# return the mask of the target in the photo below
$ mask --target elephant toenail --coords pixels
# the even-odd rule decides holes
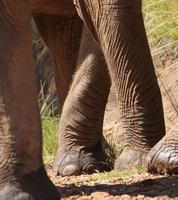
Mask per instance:
[[[70,176],[75,175],[76,176],[80,174],[80,170],[79,169],[76,165],[72,164],[67,166],[63,169],[62,176]]]
[[[94,164],[90,164],[86,166],[85,165],[84,171],[85,173],[90,174],[91,174],[96,171],[96,166]]]
[[[160,163],[158,164],[157,165],[157,172],[160,174],[164,175],[168,174],[168,171],[166,167],[161,163]]]

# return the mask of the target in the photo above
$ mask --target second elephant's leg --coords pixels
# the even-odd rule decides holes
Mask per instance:
[[[35,86],[33,65],[32,64],[32,42],[30,24],[31,17],[30,14],[31,1],[29,0],[24,1],[14,0],[13,1],[5,0],[0,2],[0,45],[1,43],[0,52],[0,200],[58,200],[59,196],[55,187],[48,178],[43,165],[42,156],[42,141],[40,117],[37,102],[37,92]]]
[[[177,125],[173,127],[169,134],[168,134],[152,148],[147,157],[147,167],[148,171],[155,173],[166,174],[178,174],[178,123]]]
[[[55,82],[58,90],[59,96],[59,111],[61,115],[62,108],[68,92],[72,81],[72,78],[76,69],[79,48],[80,46],[81,36],[83,28],[83,24],[78,16],[69,17],[59,16],[53,16],[41,15],[34,18],[36,22],[39,31],[43,39],[50,50],[54,63],[53,68],[54,66]]]
[[[102,170],[103,165],[101,165],[102,160],[104,162],[106,158],[103,153],[101,144],[102,134],[103,119],[105,107],[110,87],[110,78],[108,74],[104,58],[98,46],[87,30],[84,29],[80,48],[78,64],[78,68],[76,73],[69,93],[64,105],[61,118],[59,131],[58,148],[57,154],[55,159],[54,168],[57,174],[66,175],[71,175],[78,174],[82,172],[90,173],[97,169]]]
[[[55,73],[56,81],[60,96],[60,104],[61,110],[69,88],[77,63],[78,53],[81,60],[78,60],[78,65],[79,69],[75,77],[73,85],[64,107],[62,116],[61,118],[59,134],[59,147],[55,161],[55,166],[56,172],[64,174],[61,169],[65,166],[67,166],[66,159],[71,156],[67,151],[70,147],[68,143],[70,141],[73,145],[75,150],[80,146],[87,147],[85,148],[96,146],[97,142],[101,140],[102,126],[102,119],[110,85],[109,80],[107,84],[106,79],[110,80],[106,70],[105,62],[98,47],[92,38],[85,31],[83,34],[81,49],[80,47],[81,35],[83,28],[83,22],[76,16],[72,18],[68,17],[40,16],[34,17],[39,30],[48,47],[50,48],[55,64]],[[88,116],[82,117],[75,113],[80,111],[84,116],[87,109]],[[100,94],[95,95],[95,92],[91,92],[96,86],[96,90],[100,90]],[[76,94],[73,94],[74,91],[77,92],[77,96],[80,96],[80,102],[76,101]],[[79,163],[79,153],[78,155],[74,155],[76,158],[75,162]],[[102,77],[103,83],[99,81],[97,73]],[[81,141],[82,135],[84,133],[85,141]],[[102,85],[105,90],[104,92],[99,89]],[[75,141],[71,139],[76,132]],[[69,137],[69,141],[64,140],[65,137]],[[70,114],[71,116],[69,119],[65,116]],[[67,158],[64,158],[64,153],[67,153]],[[86,123],[92,126],[87,128]],[[91,162],[92,157],[87,159]],[[96,157],[94,163],[96,166]],[[94,121],[90,119],[94,117]],[[76,121],[77,125],[72,121]],[[101,146],[97,149],[101,150]],[[80,169],[77,173],[84,169]],[[84,102],[88,100],[91,102]],[[63,163],[60,162],[64,159]],[[103,108],[97,107],[97,105]],[[83,167],[83,164],[79,165]],[[80,53],[78,52],[80,48]],[[71,163],[70,158],[69,161]]]
[[[123,127],[125,139],[124,149],[120,156],[116,159],[115,167],[116,169],[127,168],[143,164],[145,157],[148,152],[165,134],[162,102],[160,92],[156,78],[144,27],[141,9],[141,0],[134,1],[124,0],[114,0],[104,1],[98,0],[94,1],[90,0],[76,0],[75,4],[79,14],[86,24],[102,48],[114,82],[116,86],[117,94],[121,115],[121,122]]]

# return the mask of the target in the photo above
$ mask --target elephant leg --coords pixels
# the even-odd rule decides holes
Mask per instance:
[[[148,171],[153,173],[168,174],[178,174],[178,126],[175,126],[170,133],[170,134],[167,135],[152,148],[147,157],[147,167]]]
[[[58,150],[55,158],[54,167],[55,172],[64,176],[77,175],[83,172],[86,173],[91,173],[97,170],[104,170],[109,167],[105,164],[106,160],[106,155],[105,155],[101,145],[102,133],[103,119],[105,107],[110,87],[110,79],[102,52],[92,37],[84,27],[78,59],[77,70],[67,98],[64,104],[60,122],[58,144]]]
[[[148,152],[165,134],[165,130],[161,97],[151,57],[145,31],[141,9],[141,0],[134,1],[126,0],[112,0],[104,1],[98,0],[94,1],[90,0],[78,0],[74,1],[79,14],[95,38],[101,46],[109,68],[112,79],[116,86],[117,96],[120,110],[118,110],[121,116],[120,120],[123,127],[123,131],[125,138],[123,151],[116,161],[115,165],[115,169],[130,168],[134,166],[139,166],[145,164],[145,158]]]
[[[30,24],[31,17],[30,14],[31,1],[29,0],[22,1],[16,0],[5,0],[0,2],[0,67],[0,200],[55,200],[60,199],[56,189],[47,176],[44,168],[42,159],[41,136],[40,118],[37,103],[37,93],[35,87],[34,74],[32,62],[32,44]]]
[[[41,15],[34,17],[36,23],[39,31],[43,39],[50,50],[54,63],[55,81],[59,94],[59,113],[61,113],[63,105],[70,87],[74,73],[76,69],[78,54],[79,49],[80,45],[82,31],[83,27],[83,23],[77,15],[73,17],[54,16]]]

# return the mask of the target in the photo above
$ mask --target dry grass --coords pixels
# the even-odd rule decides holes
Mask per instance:
[[[149,41],[151,47],[155,49],[155,52],[153,51],[154,54],[159,52],[163,49],[168,48],[172,50],[177,54],[178,39],[178,9],[178,1],[176,0],[160,0],[156,1],[152,0],[144,0],[143,3],[143,9],[145,22],[145,26],[146,28]]]

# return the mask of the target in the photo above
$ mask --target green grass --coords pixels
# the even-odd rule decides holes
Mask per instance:
[[[150,46],[152,50],[152,55],[161,55],[161,54],[166,56],[166,52],[171,55],[173,55],[174,59],[170,65],[165,67],[167,68],[163,68],[162,71],[156,70],[156,72],[160,86],[161,86],[162,95],[165,95],[166,97],[169,101],[172,106],[172,109],[176,112],[174,113],[178,113],[178,104],[174,95],[169,89],[167,82],[166,84],[166,80],[164,77],[164,72],[171,67],[176,66],[178,61],[178,1],[176,0],[143,0],[143,8],[145,24],[146,29]],[[170,121],[169,120],[167,115],[165,115],[166,120]]]
[[[143,9],[145,24],[146,29],[149,41],[151,48],[156,48],[158,52],[159,51],[166,48],[171,50],[172,51],[178,56],[178,8],[178,1],[176,0],[143,0]]]
[[[83,185],[91,185],[95,184],[95,185],[99,183],[99,184],[104,181],[112,181],[119,178],[120,179],[124,179],[124,181],[125,181],[133,177],[134,177],[134,175],[142,173],[146,171],[146,169],[142,167],[143,168],[135,168],[126,170],[122,170],[120,171],[114,170],[110,172],[104,173],[95,173],[91,175],[83,175],[79,176],[71,177],[68,179],[64,180],[65,184],[73,184],[78,186]]]
[[[59,118],[51,117],[46,117],[46,116],[42,118],[43,136],[43,156],[45,164],[53,163],[52,162],[57,149],[57,131],[59,123]]]
[[[57,149],[57,134],[59,123],[59,116],[54,116],[53,110],[51,105],[47,105],[47,100],[49,99],[45,97],[43,91],[43,86],[41,86],[41,91],[40,91],[38,100],[39,102],[41,119],[42,123],[43,141],[43,156],[45,164],[53,163],[52,162]]]
[[[112,171],[107,173],[103,173],[101,176],[101,179],[107,180],[107,179],[119,177],[121,178],[128,179],[132,177],[134,175],[138,173],[141,173],[146,171],[147,170],[143,167],[139,167],[141,168],[135,168],[118,171],[116,170],[112,170]]]

